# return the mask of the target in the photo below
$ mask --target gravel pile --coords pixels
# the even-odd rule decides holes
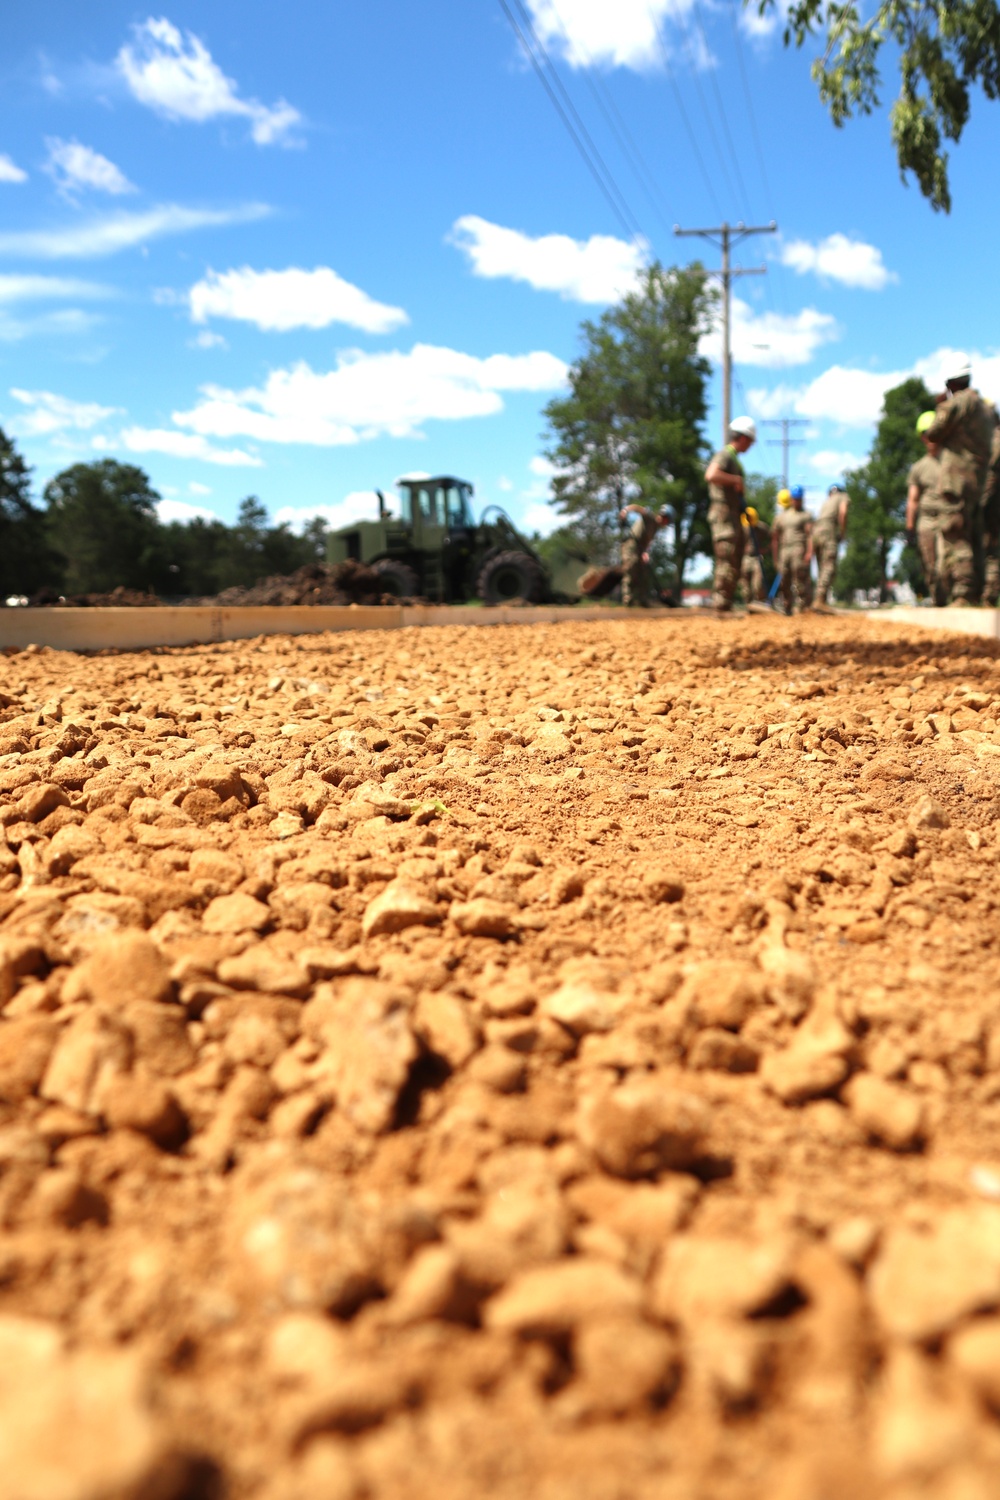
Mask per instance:
[[[1000,666],[994,646],[847,620],[766,616],[344,634],[93,657],[33,649],[7,657],[0,711],[0,1491],[13,1500],[411,1500],[416,1495],[499,1500],[992,1500],[1000,1467]]]

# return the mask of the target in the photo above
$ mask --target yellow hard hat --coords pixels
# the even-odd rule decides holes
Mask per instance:
[[[782,488],[777,495],[776,499],[778,507],[787,508],[791,502],[791,494],[790,490],[786,488]]]
[[[747,506],[741,515],[741,519],[744,526],[751,527],[756,527],[759,523],[759,516],[757,510],[752,506]]]
[[[936,419],[937,413],[934,411],[924,411],[918,418],[916,424],[916,431],[918,435],[922,435],[932,424]]]

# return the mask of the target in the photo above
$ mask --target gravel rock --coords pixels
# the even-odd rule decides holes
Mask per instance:
[[[202,924],[205,932],[215,934],[238,934],[246,932],[261,932],[271,924],[272,914],[266,905],[248,894],[241,892],[235,892],[228,895],[219,896],[211,901],[204,914]]]
[[[680,1003],[690,1006],[703,1025],[737,1030],[764,998],[764,984],[761,974],[752,965],[733,961],[714,961],[700,964],[683,984],[678,997]]]
[[[846,1101],[855,1120],[870,1136],[895,1150],[908,1150],[920,1142],[923,1129],[923,1106],[920,1099],[901,1087],[865,1072],[852,1078],[844,1091]]]
[[[383,892],[375,897],[366,908],[362,924],[363,935],[367,938],[386,933],[397,933],[414,926],[435,926],[441,922],[442,916],[437,907],[416,888],[401,878],[390,882]]]
[[[568,1332],[593,1320],[638,1312],[642,1301],[641,1283],[605,1262],[580,1257],[526,1270],[516,1277],[508,1287],[487,1303],[484,1313],[486,1325],[494,1329],[529,1334],[556,1335]]]
[[[1000,1303],[1000,1208],[984,1206],[972,1209],[955,1209],[942,1212],[932,1227],[925,1231],[898,1225],[889,1231],[871,1269],[869,1280],[871,1303],[881,1324],[894,1337],[922,1342],[949,1332],[962,1318]]]
[[[52,1325],[6,1316],[0,1319],[0,1465],[4,1493],[12,1500],[96,1500],[150,1492],[158,1470],[165,1472],[165,1446],[147,1401],[141,1368],[134,1354],[85,1350],[63,1353],[61,1337]]]
[[[503,940],[514,936],[517,930],[515,911],[503,903],[487,897],[478,897],[467,902],[454,902],[448,914],[460,933],[465,935]]]
[[[669,1087],[654,1076],[630,1080],[614,1089],[603,1090],[583,1098],[577,1112],[577,1134],[582,1144],[590,1150],[608,1171],[623,1177],[638,1177],[691,1165],[704,1149],[709,1113],[702,1099]]]

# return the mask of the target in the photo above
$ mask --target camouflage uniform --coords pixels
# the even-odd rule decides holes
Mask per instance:
[[[988,471],[982,501],[982,532],[984,569],[983,602],[995,606],[1000,596],[1000,417],[993,432]]]
[[[644,557],[657,530],[657,522],[650,511],[643,508],[630,513],[627,525],[629,533],[623,541],[621,549],[622,579],[622,600],[625,605],[645,606],[648,602],[650,586],[650,571]]]
[[[744,529],[741,522],[743,496],[731,489],[710,483],[708,518],[713,544],[714,559],[713,604],[716,609],[729,611],[740,577],[745,545]],[[725,473],[742,476],[744,471],[737,452],[731,444],[716,452],[711,462]]]
[[[981,523],[980,506],[988,467],[993,431],[989,410],[977,391],[970,387],[953,394],[939,406],[935,420],[923,434],[926,439],[940,445],[940,469],[939,490],[943,512],[941,527],[943,546],[943,568],[952,578],[951,600],[957,603],[971,603],[976,596],[976,569],[974,543]]]
[[[745,602],[761,601],[766,598],[766,585],[762,564],[753,548],[748,527],[743,528],[745,548],[741,568],[740,579]],[[770,543],[770,530],[764,522],[760,522],[753,528],[761,558],[765,555]]]
[[[790,507],[777,512],[772,533],[778,538],[778,565],[781,575],[781,592],[787,614],[807,608],[810,601],[810,579],[807,559],[809,536],[812,519],[807,512]]]
[[[916,532],[917,542],[929,595],[935,606],[946,602],[950,580],[942,565],[943,540],[941,525],[945,513],[940,496],[940,460],[928,453],[911,466],[908,477],[908,486],[915,486],[919,493]]]
[[[813,545],[817,566],[816,603],[826,604],[835,580],[838,549],[840,539],[839,526],[839,511],[844,497],[842,491],[835,491],[826,497],[821,506],[813,531]]]

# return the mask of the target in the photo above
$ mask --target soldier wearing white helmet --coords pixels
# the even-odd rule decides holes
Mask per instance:
[[[744,500],[745,477],[740,458],[756,441],[756,425],[750,417],[740,416],[730,424],[727,445],[712,456],[705,475],[709,491],[708,519],[712,535],[714,558],[713,604],[718,614],[731,612],[735,592],[739,582],[745,542],[745,530],[741,523]]]
[[[941,520],[942,570],[952,578],[951,604],[971,604],[977,596],[976,551],[981,549],[982,518],[980,509],[990,456],[993,424],[987,405],[971,384],[971,366],[960,357],[946,380],[947,393],[938,398],[936,417],[923,434],[925,440],[938,445],[940,459],[939,490],[943,512]]]

